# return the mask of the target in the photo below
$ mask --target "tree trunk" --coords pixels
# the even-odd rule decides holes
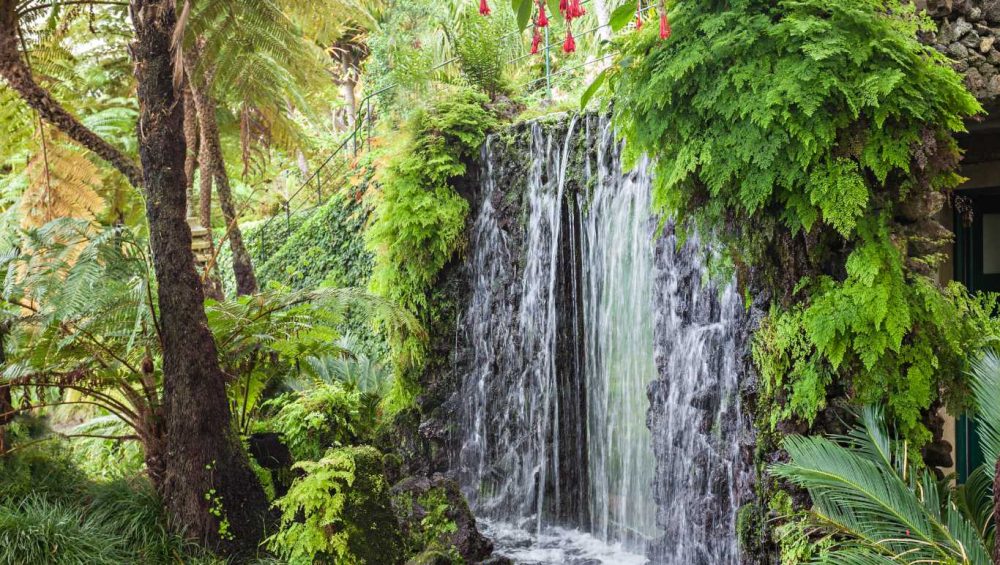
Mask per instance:
[[[195,173],[198,166],[199,141],[197,113],[190,85],[186,82],[184,90],[184,132],[186,148],[185,171],[187,190],[188,213],[189,217],[196,217],[197,203],[197,192],[194,187]]]
[[[174,90],[171,41],[176,23],[173,0],[133,0],[130,8],[136,37],[131,49],[135,64],[140,109],[139,150],[145,178],[147,212],[154,268],[157,278],[162,334],[166,444],[164,474],[160,488],[173,525],[210,547],[232,555],[254,554],[263,536],[268,502],[231,425],[224,376],[218,362],[216,347],[205,316],[203,291],[194,266],[190,228],[186,222],[183,117],[182,104]]]
[[[141,187],[143,180],[142,172],[132,159],[87,128],[68,112],[44,89],[36,83],[29,69],[22,58],[18,49],[16,0],[0,0],[0,74],[20,97],[46,121],[50,123],[82,146],[92,151],[120,171],[133,186]]]
[[[225,222],[233,258],[233,267],[238,295],[256,294],[258,287],[250,256],[246,249],[238,223],[237,213],[233,199],[221,147],[221,142],[215,113],[216,106],[208,90],[209,77],[201,76],[191,57],[187,57],[184,62],[198,115],[202,146],[205,151],[205,160],[201,163],[203,186],[206,178],[215,180],[215,186]]]

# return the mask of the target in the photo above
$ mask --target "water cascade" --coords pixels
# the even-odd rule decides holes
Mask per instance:
[[[646,162],[623,174],[621,152],[606,119],[590,116],[556,124],[532,123],[520,138],[491,137],[482,150],[479,193],[473,198],[474,219],[467,262],[472,292],[458,326],[467,361],[456,369],[462,384],[457,398],[462,410],[455,467],[473,508],[503,553],[522,563],[735,563],[735,523],[739,414],[738,394],[740,301],[732,290],[720,292],[702,283],[701,255],[695,241],[679,247],[668,228],[663,236],[650,212],[651,179]]]

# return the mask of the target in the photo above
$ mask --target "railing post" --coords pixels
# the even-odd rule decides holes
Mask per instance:
[[[548,100],[551,101],[552,97],[551,82],[550,48],[549,25],[544,28],[545,50],[545,65],[546,95]]]
[[[315,176],[316,180],[317,200],[317,205],[320,205],[322,202],[322,193],[321,172],[321,168],[316,170]]]
[[[288,200],[284,200],[284,205],[286,221],[286,238],[291,236],[290,217],[290,204]]]
[[[368,152],[370,153],[371,149],[372,127],[373,118],[372,114],[371,105],[371,97],[369,96],[366,103],[367,107],[366,113],[367,129],[367,140]]]

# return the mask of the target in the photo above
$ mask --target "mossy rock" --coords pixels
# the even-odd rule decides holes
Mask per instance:
[[[348,543],[351,553],[363,563],[372,564],[390,564],[403,563],[406,558],[406,546],[400,526],[392,507],[389,486],[385,478],[382,453],[370,446],[352,447],[355,464],[355,479],[348,493],[343,515],[349,537]]]
[[[413,552],[423,552],[418,557],[428,556],[433,553],[443,553],[451,558],[476,563],[490,556],[493,550],[493,543],[479,532],[475,519],[456,482],[440,474],[435,474],[431,477],[421,476],[410,477],[401,481],[392,488],[393,505],[400,524]]]
[[[461,565],[465,562],[461,559],[457,560],[447,553],[435,550],[424,552],[406,562],[406,565]]]

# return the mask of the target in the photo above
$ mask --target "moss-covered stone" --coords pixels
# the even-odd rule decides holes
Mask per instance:
[[[437,552],[450,556],[453,560],[477,562],[490,556],[493,549],[492,543],[479,532],[473,515],[456,482],[439,474],[428,477],[410,477],[392,487],[393,503],[396,514],[410,546],[414,552]]]
[[[352,554],[367,564],[390,564],[404,562],[407,551],[401,528],[392,507],[389,486],[385,477],[381,451],[369,446],[352,447],[355,464],[355,479],[348,492],[343,514],[349,541],[348,545]]]

